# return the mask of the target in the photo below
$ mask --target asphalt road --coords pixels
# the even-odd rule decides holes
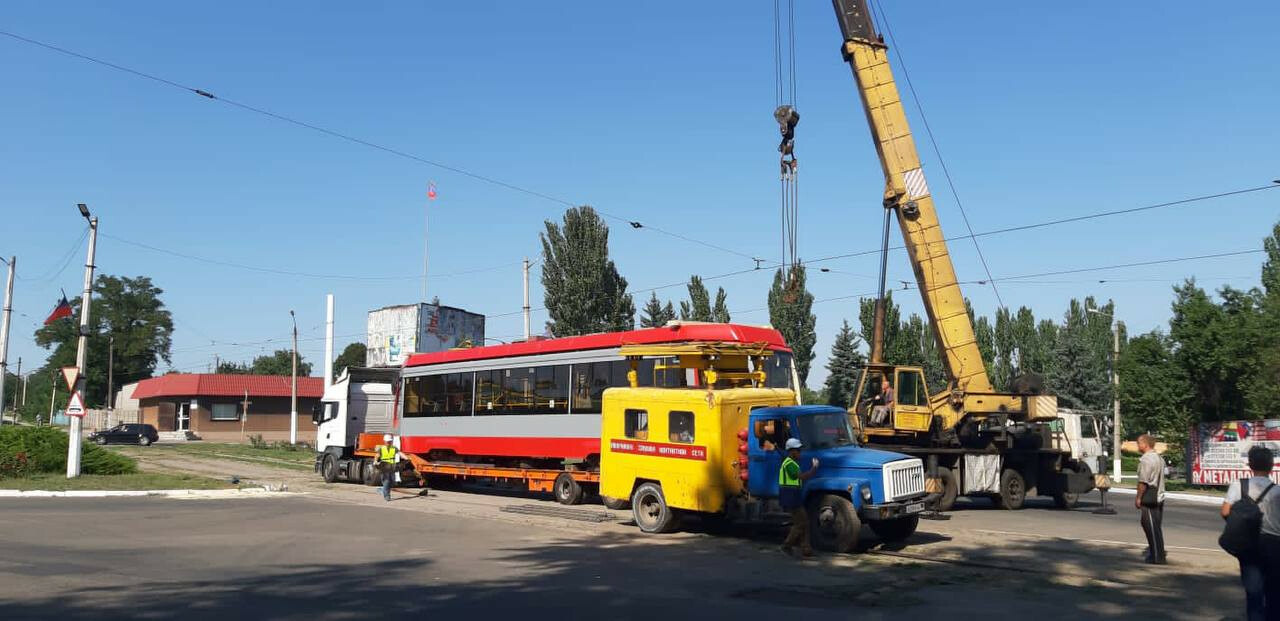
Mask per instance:
[[[834,614],[869,619],[916,618],[1024,618],[1055,619],[1155,617],[1194,619],[1231,617],[1240,594],[1226,556],[1209,548],[1219,526],[1211,506],[1170,505],[1167,519],[1172,565],[1155,569],[1137,562],[1142,540],[1130,502],[1119,516],[1095,516],[1086,507],[1067,512],[1036,508],[1013,513],[974,506],[942,522],[927,521],[906,545],[881,547],[865,528],[867,553],[800,563],[777,552],[778,532],[716,536],[694,533],[647,538],[619,519],[597,523],[569,518],[606,516],[599,507],[573,507],[565,516],[522,516],[503,511],[515,507],[565,510],[556,505],[517,496],[442,492],[425,498],[403,495],[386,504],[368,488],[335,485],[332,494],[237,500],[103,499],[0,499],[0,619],[182,618],[187,619],[345,619],[406,614],[490,618],[586,617],[687,619]]]

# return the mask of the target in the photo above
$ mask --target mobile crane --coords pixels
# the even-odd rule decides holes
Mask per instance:
[[[1020,509],[1029,490],[1053,498],[1061,508],[1074,505],[1079,494],[1093,489],[1093,477],[1087,465],[1072,458],[1068,439],[1065,447],[1055,397],[1039,394],[1035,381],[1014,381],[1014,392],[996,392],[988,376],[891,69],[887,47],[874,22],[865,0],[832,0],[843,39],[841,54],[852,70],[885,177],[881,270],[870,361],[862,370],[849,417],[864,441],[926,460],[932,491],[939,492],[938,509],[949,510],[957,495],[984,495],[1005,509]],[[896,217],[946,376],[946,388],[930,393],[922,368],[888,363],[883,357],[884,286],[891,215]],[[894,399],[881,398],[880,386],[886,380],[893,389]]]

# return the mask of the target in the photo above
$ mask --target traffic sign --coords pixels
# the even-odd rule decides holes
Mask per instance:
[[[61,371],[69,391],[75,391],[75,385],[79,378],[79,369],[75,366],[71,366],[67,367],[62,367]]]
[[[84,405],[79,393],[73,392],[70,399],[69,403],[64,412],[65,416],[83,417],[85,413]]]

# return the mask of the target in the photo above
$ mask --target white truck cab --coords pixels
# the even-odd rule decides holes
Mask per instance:
[[[1052,437],[1054,448],[1064,451],[1069,450],[1073,459],[1088,466],[1093,473],[1105,472],[1103,461],[1105,453],[1102,441],[1102,431],[1099,421],[1100,414],[1096,412],[1058,408],[1058,420],[1051,422]]]
[[[399,368],[352,368],[346,369],[325,391],[320,404],[313,413],[312,420],[317,427],[316,451],[319,455],[330,454],[336,459],[350,456],[359,433],[396,433],[393,423],[395,401],[394,386],[399,374]]]

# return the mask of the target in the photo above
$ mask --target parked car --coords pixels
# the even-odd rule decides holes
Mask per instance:
[[[91,433],[89,439],[99,445],[114,443],[137,444],[143,446],[148,446],[158,440],[158,433],[155,427],[149,424],[121,423],[112,428]]]

